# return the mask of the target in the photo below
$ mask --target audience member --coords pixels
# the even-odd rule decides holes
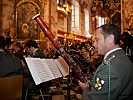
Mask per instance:
[[[10,29],[5,29],[4,32],[4,36],[6,41],[6,45],[5,48],[8,49],[12,42],[11,41],[10,33]]]
[[[128,57],[129,57],[132,62],[133,62],[133,43],[132,45],[133,41],[133,37],[130,33],[129,35],[129,32],[124,32],[121,34],[120,41],[120,45],[123,49]]]
[[[5,77],[17,75],[23,75],[23,70],[21,62],[19,58],[14,57],[11,55],[5,52],[6,41],[4,37],[1,35],[0,36],[0,77]]]

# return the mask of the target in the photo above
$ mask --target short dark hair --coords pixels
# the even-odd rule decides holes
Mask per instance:
[[[23,47],[20,42],[14,42],[13,45],[21,49],[23,49]]]
[[[133,41],[133,37],[130,33],[129,35],[129,32],[123,32],[121,35],[120,40],[122,40],[125,44],[126,45],[130,47],[132,46],[133,48],[133,43],[132,45]]]
[[[25,47],[31,48],[30,47],[38,48],[37,42],[33,40],[28,40],[25,45]]]
[[[121,36],[120,30],[116,25],[112,24],[105,24],[97,28],[102,28],[102,32],[103,30],[102,34],[104,35],[104,39],[105,38],[110,35],[112,35],[110,34],[114,35],[114,42],[115,44],[119,44],[120,42],[120,34]]]
[[[6,40],[5,40],[4,36],[0,35],[0,47],[1,49],[5,49],[6,44]]]

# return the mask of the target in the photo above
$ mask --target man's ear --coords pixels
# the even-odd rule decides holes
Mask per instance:
[[[113,42],[114,44],[114,35],[110,34],[112,35],[110,35],[107,37],[108,41],[108,42],[112,43]]]

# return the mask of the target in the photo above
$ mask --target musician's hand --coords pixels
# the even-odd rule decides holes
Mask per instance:
[[[81,81],[77,81],[79,82],[79,86],[83,89],[81,90],[86,90],[89,86],[89,81],[85,82],[87,83],[82,83]]]

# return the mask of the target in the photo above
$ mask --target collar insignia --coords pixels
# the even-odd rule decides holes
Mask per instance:
[[[96,81],[95,88],[97,91],[101,89],[102,89],[103,85],[104,85],[105,81],[99,78],[97,78]]]

